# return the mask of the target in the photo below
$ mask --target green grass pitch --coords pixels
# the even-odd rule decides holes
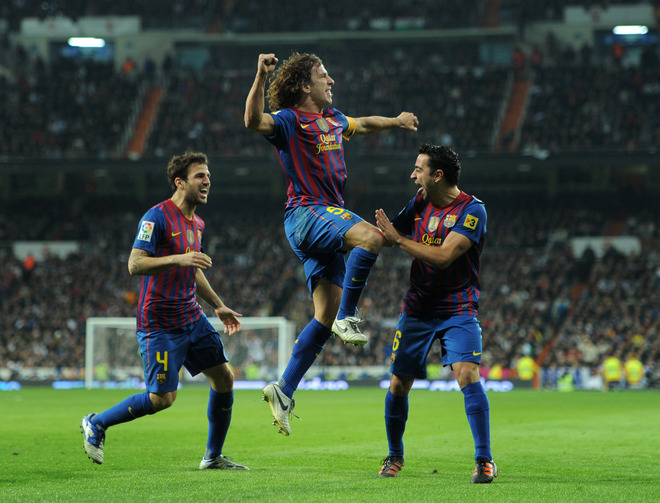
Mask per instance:
[[[0,393],[0,502],[98,501],[103,502],[143,501],[310,502],[530,502],[660,502],[660,393],[651,391],[558,393],[518,390],[508,393],[490,393],[492,448],[501,476],[491,485],[469,485],[473,464],[473,446],[460,393],[412,390],[409,420],[405,437],[406,465],[396,479],[379,479],[376,475],[387,449],[383,420],[384,391],[374,388],[353,388],[346,391],[298,391],[296,410],[302,421],[292,418],[292,436],[278,435],[259,391],[237,391],[232,424],[223,453],[252,469],[248,472],[199,471],[197,467],[205,449],[207,387],[189,386],[182,388],[172,409],[112,428],[107,432],[104,465],[94,465],[84,454],[79,424],[84,413],[101,411],[132,393],[128,390],[82,390],[60,391],[38,387]]]

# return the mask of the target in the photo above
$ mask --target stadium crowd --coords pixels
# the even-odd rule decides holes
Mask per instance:
[[[11,124],[11,128],[0,128],[0,151],[3,156],[13,156],[21,158],[107,158],[115,155],[134,103],[138,95],[138,81],[132,76],[116,71],[111,63],[100,63],[89,60],[76,61],[64,59],[56,65],[47,65],[38,58],[30,68],[20,69],[26,60],[19,54],[16,58],[17,62],[22,61],[15,78],[0,75],[0,92],[4,98],[0,108],[0,124]]]
[[[432,137],[440,137],[457,148],[484,151],[489,151],[493,127],[506,85],[506,72],[498,69],[455,69],[414,65],[402,65],[372,61],[371,65],[355,69],[340,68],[331,70],[336,79],[335,92],[337,104],[350,115],[359,116],[364,114],[364,102],[384,116],[397,115],[400,110],[411,110],[424,122],[433,126],[424,133]],[[267,156],[273,148],[265,141],[256,141],[249,131],[242,127],[244,90],[250,86],[253,71],[251,65],[235,77],[218,70],[180,72],[172,77],[147,147],[149,152],[156,156],[168,155],[172,151],[195,148],[204,151],[222,151],[225,155],[248,156]],[[357,153],[381,154],[404,148],[413,149],[418,141],[416,137],[388,132],[355,143],[350,149]],[[428,92],[427,79],[437,82],[432,93]],[[407,90],[403,95],[395,91],[402,85]],[[328,68],[332,68],[332,59],[324,57]],[[404,75],[402,84],[401,78],[394,79],[395,74]],[[443,120],[437,114],[442,110]]]
[[[544,367],[544,384],[553,388],[570,369],[585,368],[597,373],[608,356],[636,356],[643,362],[649,386],[659,386],[660,336],[660,231],[656,214],[641,200],[613,209],[611,200],[539,209],[533,202],[486,200],[489,215],[488,236],[483,258],[480,316],[484,331],[484,376],[499,367],[502,376],[512,375],[522,357],[531,356]],[[138,282],[126,272],[126,261],[143,206],[119,205],[102,213],[89,201],[83,207],[68,203],[25,206],[18,213],[3,205],[0,215],[0,370],[7,379],[38,367],[54,368],[57,377],[80,378],[84,364],[85,320],[91,316],[134,317]],[[492,151],[513,67],[489,67],[480,61],[478,47],[447,42],[433,46],[395,43],[378,61],[364,48],[321,47],[317,50],[335,80],[336,105],[350,115],[364,114],[363,105],[384,115],[408,109],[419,116],[425,138],[454,147],[461,154]],[[0,125],[0,154],[0,158],[100,159],[120,155],[128,120],[144,88],[152,83],[152,68],[122,67],[86,60],[59,59],[54,65],[35,58],[3,36],[0,49]],[[627,67],[596,63],[590,46],[578,53],[549,40],[543,56],[530,61],[531,92],[519,151],[647,150],[660,144],[660,74],[657,50],[645,53],[640,64]],[[423,25],[408,28],[476,27],[484,20],[486,0],[439,2],[391,1],[359,5],[342,0],[318,7],[312,23],[304,23],[283,2],[268,1],[270,16],[257,15],[257,2],[85,0],[30,2],[14,0],[0,4],[0,14],[14,31],[25,16],[141,15],[146,28],[199,28],[213,32],[255,32],[301,30],[378,30],[411,24],[424,5]],[[285,241],[279,201],[259,210],[236,203],[199,209],[208,226],[206,249],[215,262],[208,279],[232,307],[248,316],[285,316],[301,327],[313,314],[299,264]],[[244,95],[254,75],[254,52],[214,50],[210,63],[202,69],[174,65],[169,58],[157,72],[167,89],[144,155],[165,158],[185,150],[201,150],[212,156],[272,157],[272,148],[243,128]],[[393,331],[407,284],[409,258],[395,250],[383,250],[361,301],[371,342],[365,349],[329,342],[316,365],[319,374],[335,366],[387,366]],[[610,3],[578,0],[532,2],[504,0],[499,13],[523,23],[557,19],[565,5],[591,6]],[[612,247],[602,255],[576,255],[570,245],[571,237],[633,235],[643,243],[640,254],[627,255]],[[353,154],[416,152],[420,137],[382,133],[351,144]],[[244,377],[255,362],[274,362],[274,346],[251,333],[237,339],[236,374]],[[67,256],[16,257],[10,245],[15,240],[79,241],[80,250]],[[382,205],[391,216],[408,200],[371,196],[361,199],[355,210],[366,217]]]
[[[430,52],[424,45],[394,45],[384,60],[373,60],[367,51],[356,50],[348,59],[340,50],[317,48],[336,81],[334,92],[336,104],[349,115],[363,115],[365,102],[384,116],[402,110],[413,111],[426,126],[423,134],[463,152],[494,152],[513,68],[483,66],[471,51],[457,52],[452,45],[434,47]],[[129,120],[151,78],[151,71],[143,68],[115,69],[110,65],[86,60],[63,60],[51,65],[16,55],[15,72],[0,74],[0,91],[8,98],[0,106],[0,122],[13,125],[0,131],[0,150],[3,156],[21,158],[123,157]],[[645,151],[660,143],[660,65],[647,64],[623,68],[582,63],[581,59],[560,58],[559,62],[549,59],[534,69],[528,107],[521,130],[518,151],[615,150],[631,152]],[[265,157],[271,152],[267,142],[257,142],[242,125],[244,93],[251,83],[253,68],[241,50],[232,55],[216,54],[207,68],[168,66],[163,80],[166,91],[154,121],[143,155],[165,157],[185,149],[232,156]],[[397,150],[415,147],[416,138],[388,132],[351,145],[351,152],[386,155]],[[659,59],[651,50],[649,58]]]
[[[484,376],[495,366],[511,377],[520,357],[530,355],[546,367],[565,371],[583,366],[596,373],[605,358],[616,353],[623,359],[633,351],[644,364],[650,385],[658,385],[660,350],[660,287],[659,230],[653,212],[621,213],[615,219],[598,204],[587,207],[556,207],[554,212],[528,211],[504,202],[489,204],[489,230],[482,262],[480,318],[484,329]],[[0,266],[0,362],[18,375],[23,368],[55,367],[62,377],[79,377],[84,365],[85,319],[90,316],[134,316],[137,282],[126,273],[126,262],[139,213],[124,209],[121,213],[83,212],[74,219],[56,211],[47,214],[30,212],[0,221],[0,240],[19,235],[24,239],[82,240],[80,251],[67,257],[47,256],[29,266],[5,248]],[[247,316],[285,316],[301,327],[311,315],[307,289],[295,256],[286,245],[279,208],[249,209],[244,206],[230,210],[224,205],[200,210],[209,230],[206,247],[215,262],[207,277],[230,305]],[[370,343],[365,349],[344,345],[338,340],[328,344],[315,366],[319,376],[333,366],[387,366],[394,329],[407,283],[410,260],[395,250],[382,251],[362,300]],[[615,227],[619,235],[638,236],[643,246],[639,255],[627,255],[612,247],[599,257],[589,252],[577,257],[570,245],[570,237],[610,235]],[[245,341],[238,340],[236,375],[243,376],[255,359],[275,361],[275,346],[248,333]],[[374,195],[362,200],[363,215],[388,202],[392,214],[406,202],[380,201]],[[430,361],[440,362],[440,354],[433,354]]]
[[[579,150],[605,148],[616,150],[635,151],[652,148],[660,143],[660,61],[656,59],[634,68],[613,69],[595,67],[587,62],[576,61],[572,64],[553,67],[539,67],[536,72],[526,121],[522,129],[522,148],[535,146],[553,151]]]
[[[400,29],[474,27],[479,25],[486,0],[451,0],[440,3],[417,0],[384,0],[374,4],[366,3],[358,5],[348,0],[340,0],[303,10],[292,3],[283,3],[276,0],[253,0],[244,2],[207,0],[183,0],[134,2],[130,0],[66,0],[35,2],[14,0],[2,4],[0,16],[8,19],[13,27],[18,27],[21,19],[27,17],[46,18],[64,16],[76,19],[81,16],[110,16],[139,15],[145,28],[194,28],[214,32],[229,32],[240,33],[354,30],[396,28]],[[417,23],[403,23],[402,19],[420,18]]]
[[[82,16],[117,16],[136,15],[141,17],[144,28],[201,29],[210,32],[246,33],[355,30],[469,28],[479,27],[488,22],[488,0],[445,0],[438,2],[423,0],[381,0],[376,3],[365,2],[357,5],[352,0],[338,0],[316,6],[313,11],[297,8],[291,3],[283,3],[276,0],[227,1],[211,0],[151,0],[136,2],[129,0],[48,0],[37,2],[11,0],[0,4],[0,18],[6,18],[13,29],[18,29],[21,19],[32,16],[41,19],[65,16],[75,20]],[[502,0],[497,2],[497,21],[522,24],[537,21],[558,21],[562,19],[565,6],[581,6],[586,9],[605,8],[612,4],[638,4],[640,0],[536,0],[532,2],[521,0]]]

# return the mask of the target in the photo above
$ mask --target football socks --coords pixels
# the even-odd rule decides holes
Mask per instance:
[[[475,446],[475,459],[482,458],[489,461],[492,460],[490,441],[489,406],[489,400],[481,382],[476,382],[461,388],[464,396],[465,409],[474,440]]]
[[[368,251],[362,248],[356,247],[351,252],[347,260],[346,267],[346,271],[343,284],[343,292],[337,319],[343,319],[350,316],[355,316],[357,306],[362,292],[367,283],[367,279],[378,255]]]
[[[149,414],[153,414],[154,410],[150,399],[149,392],[136,394],[129,397],[105,411],[94,416],[91,421],[94,425],[99,426],[105,430],[111,426],[133,420]]]
[[[322,350],[326,341],[329,339],[332,334],[331,330],[314,318],[311,321],[302,331],[295,342],[290,359],[279,383],[281,389],[284,394],[291,399],[304,375],[314,362]]]
[[[209,425],[207,448],[204,458],[210,460],[215,458],[222,454],[222,450],[230,424],[232,415],[232,409],[234,401],[234,395],[233,391],[223,393],[219,393],[210,388],[207,414]]]
[[[385,422],[390,456],[404,456],[403,434],[404,434],[406,423],[408,417],[409,405],[408,395],[402,396],[397,396],[393,394],[388,389],[385,400]]]

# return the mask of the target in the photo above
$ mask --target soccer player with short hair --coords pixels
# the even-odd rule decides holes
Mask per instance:
[[[480,297],[479,282],[479,265],[485,237],[487,216],[484,203],[459,189],[460,159],[450,147],[425,144],[420,147],[411,178],[421,187],[401,212],[391,222],[382,209],[376,210],[376,222],[390,245],[398,247],[413,257],[410,275],[410,282],[394,337],[391,360],[391,382],[385,401],[385,420],[389,451],[378,477],[396,477],[404,464],[403,436],[409,411],[408,395],[416,378],[426,378],[426,360],[433,343],[438,339],[442,345],[442,364],[451,368],[464,395],[465,410],[475,443],[475,466],[471,483],[490,483],[497,475],[497,467],[491,458],[489,402],[484,388],[480,381],[479,367],[482,351],[482,338],[477,312]]]
[[[212,266],[212,259],[203,252],[202,241],[205,223],[195,212],[197,206],[206,204],[211,184],[207,156],[202,153],[188,153],[172,157],[167,168],[167,176],[173,192],[171,197],[148,210],[140,221],[128,262],[129,274],[142,276],[137,315],[137,337],[143,362],[147,392],[133,395],[103,412],[85,415],[81,423],[85,451],[94,463],[103,464],[105,433],[109,427],[161,411],[171,406],[176,399],[180,370],[183,365],[193,376],[202,372],[210,381],[210,392],[207,413],[209,424],[207,447],[199,469],[249,470],[246,466],[240,465],[223,456],[222,450],[231,420],[234,397],[233,389],[234,377],[228,363],[221,337],[209,321],[196,298],[197,294],[211,306],[224,325],[224,332],[230,336],[241,330],[240,314],[227,307],[211,287],[203,272]]]
[[[362,346],[368,342],[357,326],[361,320],[355,310],[371,269],[383,245],[383,236],[377,228],[344,207],[343,196],[347,173],[342,144],[353,136],[380,132],[389,129],[417,130],[418,120],[414,114],[404,111],[397,117],[372,116],[355,118],[348,117],[332,106],[334,81],[317,55],[294,53],[276,71],[267,92],[271,113],[264,113],[265,90],[268,77],[276,68],[278,61],[274,54],[259,54],[255,79],[246,100],[245,126],[264,136],[275,148],[287,182],[287,198],[284,225],[291,247],[303,263],[308,287],[314,303],[314,317],[299,335],[286,369],[278,383],[265,386],[264,397],[269,404],[280,433],[290,435],[289,416],[294,406],[293,395],[299,383],[318,355],[333,332],[346,343]]]

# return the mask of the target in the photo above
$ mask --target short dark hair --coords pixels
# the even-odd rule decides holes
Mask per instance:
[[[322,64],[322,60],[314,54],[306,53],[299,53],[294,51],[290,57],[284,61],[275,73],[266,94],[268,99],[268,103],[270,108],[273,112],[287,108],[291,108],[295,106],[301,94],[303,85],[311,85],[313,68]]]
[[[442,170],[447,183],[451,185],[458,185],[461,167],[459,156],[454,150],[447,146],[441,145],[435,145],[428,143],[424,143],[419,149],[419,154],[424,154],[428,156],[428,163],[432,171]]]
[[[167,167],[167,175],[169,183],[173,193],[176,192],[175,178],[180,178],[186,180],[188,175],[189,167],[195,164],[203,164],[208,165],[208,159],[205,153],[197,152],[188,152],[181,155],[176,155],[171,158]]]

